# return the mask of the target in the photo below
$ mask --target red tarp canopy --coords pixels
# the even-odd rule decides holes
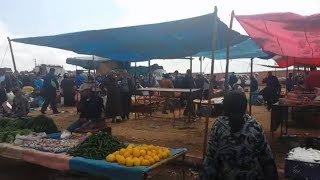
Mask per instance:
[[[284,56],[304,58],[320,58],[320,14],[317,14],[309,16],[302,16],[297,14],[291,13],[269,13],[271,14],[249,15],[244,15],[236,16],[236,18],[249,35],[263,50],[267,52],[271,52],[278,55]]]
[[[284,68],[289,67],[294,65],[297,66],[320,66],[320,58],[302,58],[284,57],[280,57],[278,58],[274,58],[279,67]]]

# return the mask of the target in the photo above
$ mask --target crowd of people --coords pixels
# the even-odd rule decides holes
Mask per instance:
[[[210,77],[200,74],[194,77],[190,69],[183,75],[176,71],[171,74],[164,74],[160,82],[150,75],[146,78],[142,76],[136,77],[132,76],[125,70],[112,70],[107,75],[94,77],[77,70],[75,77],[71,74],[65,74],[61,77],[55,74],[55,69],[51,68],[46,75],[17,73],[9,74],[0,69],[0,102],[2,106],[2,114],[15,117],[23,117],[29,114],[29,100],[23,91],[27,87],[32,87],[34,92],[45,99],[40,110],[44,115],[49,105],[50,105],[54,115],[59,113],[56,102],[58,91],[64,99],[62,103],[66,106],[73,106],[77,104],[77,109],[80,117],[70,125],[63,133],[63,138],[79,128],[94,128],[103,125],[106,117],[113,122],[128,120],[131,107],[131,98],[138,87],[149,87],[199,89],[198,93],[185,93],[180,96],[180,105],[185,106],[184,116],[195,116],[195,110],[193,104],[194,98],[207,99],[209,95],[209,84],[214,88],[222,88],[223,86],[214,75]],[[223,105],[224,111],[223,115],[219,116],[212,127],[206,156],[204,161],[201,179],[278,179],[277,170],[272,153],[261,126],[254,118],[246,114],[247,106],[247,100],[244,90],[246,82],[244,78],[232,72],[228,80],[229,92],[224,96]],[[267,85],[260,92],[258,82],[258,74],[254,74],[250,79],[250,93],[261,94],[269,110],[273,103],[277,102],[281,94],[281,85],[278,78],[269,71],[267,76],[261,81]],[[300,88],[311,91],[320,86],[320,72],[311,67],[309,72],[303,77],[290,73],[286,82],[286,90],[290,91]],[[166,115],[168,110],[173,111],[175,106],[171,100],[175,94],[171,92],[163,92],[159,95],[164,97],[165,101],[162,113]],[[10,101],[7,92],[13,92],[14,98]],[[76,100],[78,91],[80,95],[80,100]],[[106,94],[106,102],[102,99]]]

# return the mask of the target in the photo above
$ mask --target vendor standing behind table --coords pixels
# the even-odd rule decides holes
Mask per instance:
[[[121,102],[122,106],[122,116],[121,114],[122,120],[129,119],[129,115],[131,107],[132,100],[131,97],[134,91],[134,83],[130,77],[129,76],[128,72],[125,70],[124,70],[120,73],[120,77],[121,76],[119,80],[120,82]]]
[[[102,118],[103,106],[103,99],[99,96],[98,96],[94,90],[94,84],[92,83],[83,83],[79,89],[78,89],[81,95],[81,98],[79,103],[77,109],[80,114],[79,119],[70,125],[67,129],[67,131],[72,132],[79,128],[93,128],[100,127],[102,123],[104,126],[104,119]]]
[[[112,119],[112,122],[115,122],[117,120],[121,120],[122,112],[121,97],[120,88],[120,84],[118,84],[118,78],[116,72],[112,70],[106,77],[102,84],[101,85],[101,89],[106,88],[107,92],[106,112],[106,117]]]
[[[164,106],[162,112],[164,114],[168,114],[167,110],[170,109],[173,113],[173,106],[170,100],[170,98],[174,97],[174,92],[160,92],[160,95],[165,98]],[[170,79],[169,74],[163,74],[163,78],[160,82],[160,87],[163,88],[174,88],[173,82]]]
[[[238,79],[234,72],[232,72],[229,78],[228,84],[229,84],[232,89],[233,89],[235,83],[236,84],[238,81]]]
[[[209,82],[203,75],[204,74],[197,74],[195,81],[195,88],[199,89],[201,90],[197,92],[197,97],[195,98],[202,99],[205,93],[204,94],[205,90],[205,87],[207,91],[208,90],[208,86]]]
[[[250,77],[250,93],[256,93],[254,92],[258,91],[258,81],[256,77],[258,75],[256,74]]]
[[[281,88],[281,86],[279,82],[277,77],[272,75],[272,72],[270,71],[269,70],[268,75],[263,81],[263,83],[266,83],[266,88],[264,88],[263,93],[263,97],[266,102],[267,102],[267,106],[268,110],[270,110],[272,105],[273,104],[277,102],[280,96]]]
[[[316,89],[314,88],[320,88],[320,71],[317,71],[316,67],[312,67],[311,66],[310,71],[306,78],[305,82],[305,86],[306,90],[313,91]]]
[[[293,91],[294,87],[293,74],[294,73],[289,73],[289,76],[286,82],[286,87],[288,92]]]
[[[49,72],[44,78],[44,84],[42,90],[42,95],[45,100],[42,106],[41,111],[42,114],[46,114],[45,113],[49,105],[50,104],[54,114],[56,114],[60,113],[57,108],[56,101],[57,90],[59,89],[59,85],[57,80],[55,76],[55,70],[54,68],[50,68]]]
[[[195,113],[193,103],[194,97],[192,93],[192,92],[190,93],[184,93],[184,97],[187,102],[187,104],[183,114],[186,116],[195,116]],[[195,82],[190,69],[188,69],[184,78],[183,78],[181,83],[182,87],[183,88],[187,89],[191,89],[195,88]]]
[[[67,73],[62,77],[64,77],[62,81],[61,82],[62,94],[64,98],[64,105],[67,106],[73,106],[75,102],[75,98],[74,100],[75,94],[75,83],[73,78],[71,78]]]

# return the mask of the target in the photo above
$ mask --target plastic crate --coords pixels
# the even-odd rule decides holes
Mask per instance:
[[[316,180],[320,180],[320,163],[315,163],[305,162],[294,160],[285,159],[285,177],[291,179],[301,179]]]

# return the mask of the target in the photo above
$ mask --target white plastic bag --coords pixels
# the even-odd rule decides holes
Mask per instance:
[[[11,105],[13,102],[13,100],[15,96],[13,92],[11,90],[10,92],[7,92],[6,97],[7,95],[7,100]]]

